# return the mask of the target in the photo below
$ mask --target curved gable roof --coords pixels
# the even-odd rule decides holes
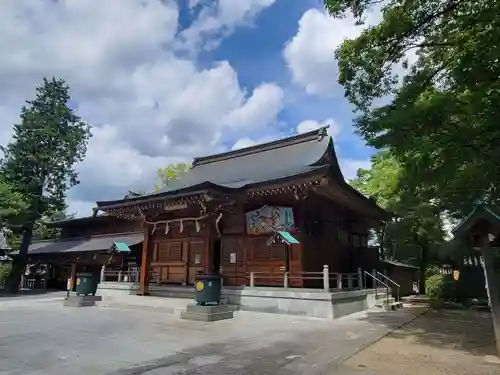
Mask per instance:
[[[209,187],[228,190],[246,188],[258,184],[330,169],[336,178],[343,181],[331,138],[327,133],[327,126],[312,131],[283,139],[229,152],[203,157],[194,158],[192,168],[187,175],[174,182],[167,187],[145,195],[126,199],[130,202],[163,195],[178,194],[191,191],[203,190]],[[98,206],[113,204],[120,201],[112,202],[97,202]]]

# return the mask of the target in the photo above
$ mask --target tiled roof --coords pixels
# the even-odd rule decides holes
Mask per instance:
[[[158,196],[178,194],[184,192],[201,190],[208,187],[228,190],[246,188],[263,183],[316,172],[321,172],[330,169],[343,181],[336,157],[331,137],[327,135],[327,127],[276,141],[225,153],[194,159],[192,168],[187,175],[166,188],[138,197],[130,198],[130,201],[139,201],[143,199]],[[97,202],[98,206],[105,206],[120,201]]]
[[[143,241],[145,235],[142,233],[120,234],[113,234],[98,236],[83,237],[46,241],[33,242],[28,251],[29,255],[39,254],[62,253],[96,251],[103,251],[111,249],[115,241],[116,242],[120,242],[130,246],[137,244]]]

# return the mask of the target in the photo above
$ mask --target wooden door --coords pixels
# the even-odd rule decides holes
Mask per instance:
[[[181,240],[169,240],[155,243],[154,255],[152,265],[153,272],[160,277],[160,283],[186,284],[187,280],[187,258],[186,243]]]
[[[222,270],[222,277],[223,275],[225,285],[234,285],[239,286],[248,284],[248,276],[246,273],[246,253],[245,242],[243,238],[235,236],[223,236],[221,242],[221,250],[222,254],[221,258]]]
[[[268,237],[249,237],[248,256],[248,272],[255,272],[255,285],[268,286],[279,286],[283,285],[283,276],[286,266],[285,260],[286,260],[287,245],[280,243],[272,244],[269,246],[267,245]]]

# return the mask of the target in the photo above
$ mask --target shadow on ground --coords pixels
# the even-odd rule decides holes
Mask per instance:
[[[496,355],[492,318],[490,312],[481,312],[470,310],[436,310],[430,309],[419,316],[410,323],[400,327],[397,331],[392,332],[391,337],[397,339],[406,339],[411,340],[415,344],[427,346],[442,349],[447,349],[463,351],[475,356],[481,356]],[[364,319],[372,323],[386,325],[387,321],[383,317],[376,313],[369,312]]]

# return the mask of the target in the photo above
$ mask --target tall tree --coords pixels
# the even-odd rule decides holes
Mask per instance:
[[[469,212],[474,201],[480,197],[497,204],[500,199],[500,148],[491,146],[500,142],[500,129],[498,125],[500,93],[500,27],[500,0],[424,0],[420,1],[394,0],[383,2],[375,0],[324,0],[331,16],[342,17],[348,12],[353,12],[357,22],[362,24],[370,12],[381,10],[381,18],[377,24],[365,28],[359,37],[344,41],[336,54],[339,61],[339,82],[345,87],[345,95],[354,106],[359,116],[356,121],[357,131],[371,144],[380,148],[389,147],[405,165],[404,172],[431,198],[435,198],[444,208],[457,217],[462,217]]]
[[[391,221],[387,222],[384,228],[377,233],[378,242],[384,256],[391,259],[405,261],[420,266],[420,292],[425,294],[425,272],[430,262],[439,259],[439,248],[444,244],[444,232],[439,207],[419,195],[419,191],[410,186],[403,186],[401,177],[404,173],[404,169],[389,151],[385,150],[376,154],[372,159],[372,165],[370,169],[362,169],[358,170],[357,178],[351,181],[352,186],[367,195],[374,197],[380,205],[395,215]]]
[[[19,215],[23,213],[28,207],[24,198],[22,194],[14,190],[12,186],[6,182],[0,179],[0,229],[6,228],[4,227]]]
[[[9,223],[10,227],[21,236],[19,254],[13,263],[8,286],[10,290],[16,291],[27,260],[27,252],[30,245],[37,220],[50,213],[64,209],[66,193],[69,188],[79,183],[78,175],[74,168],[75,163],[82,161],[85,157],[88,141],[91,135],[89,125],[82,121],[67,104],[70,99],[69,88],[64,80],[54,78],[50,80],[44,79],[42,85],[36,89],[36,98],[32,101],[27,101],[27,105],[22,108],[20,124],[14,125],[13,140],[5,147],[1,147],[4,155],[0,165],[0,171],[5,180],[19,193],[25,198],[28,208]]]
[[[178,163],[176,164],[172,164],[168,166],[163,168],[159,168],[157,172],[158,178],[160,182],[159,184],[155,185],[154,189],[159,190],[165,187],[170,186],[176,181],[180,178],[186,175],[189,171],[191,167],[188,163]]]

